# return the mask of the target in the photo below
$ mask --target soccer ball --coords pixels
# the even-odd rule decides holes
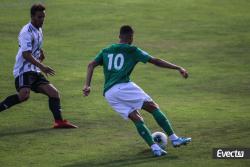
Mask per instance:
[[[154,132],[152,135],[152,137],[156,144],[157,144],[163,149],[165,149],[167,144],[167,137],[164,133],[160,132]]]

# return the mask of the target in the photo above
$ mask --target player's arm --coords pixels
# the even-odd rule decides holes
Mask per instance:
[[[40,62],[44,62],[42,61],[46,58],[45,57],[43,49],[40,49],[40,57],[39,58]]]
[[[38,61],[33,57],[31,52],[29,51],[24,51],[22,55],[24,59],[31,63],[32,64],[36,66],[43,72],[47,75],[48,74],[52,76],[55,75],[55,71],[51,68],[50,67],[43,64]]]
[[[83,87],[83,94],[84,96],[88,96],[90,92],[91,88],[91,82],[93,74],[95,67],[96,67],[100,64],[94,60],[95,61],[93,61],[88,64],[87,71],[86,80]]]
[[[188,78],[188,74],[187,70],[186,70],[182,67],[176,65],[162,59],[152,57],[147,61],[159,67],[163,68],[167,68],[171,69],[178,70],[180,73],[184,78]]]

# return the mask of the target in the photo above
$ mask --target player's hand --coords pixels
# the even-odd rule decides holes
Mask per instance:
[[[42,72],[44,72],[47,77],[49,75],[54,76],[55,75],[55,71],[51,68],[48,66],[43,66],[40,68]]]
[[[188,78],[188,74],[187,70],[183,69],[185,68],[180,67],[178,70],[182,76],[186,79]]]
[[[83,94],[84,96],[88,96],[90,94],[91,88],[90,86],[84,86],[83,89]]]

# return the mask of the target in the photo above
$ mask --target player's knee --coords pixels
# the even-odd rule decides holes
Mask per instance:
[[[19,99],[22,103],[23,102],[28,100],[30,96],[30,93],[28,92],[21,92],[23,93],[19,93]]]
[[[151,104],[152,107],[156,109],[159,109],[159,105],[156,103],[152,101]]]
[[[60,98],[60,92],[56,89],[54,94],[56,98]]]
[[[130,119],[134,122],[144,122],[144,119],[141,117],[130,117]]]
[[[144,102],[143,106],[143,110],[144,109],[147,111],[151,112],[157,109],[159,109],[159,105],[153,101],[146,101],[148,102]]]
[[[138,116],[134,118],[134,121],[139,122],[137,121],[143,122],[144,122],[144,121],[143,117],[139,116]]]
[[[129,114],[129,118],[134,122],[138,122],[139,121],[143,122],[144,121],[141,115],[136,111],[133,112]]]
[[[58,98],[60,98],[60,94],[58,90],[56,89],[52,89],[54,90],[49,93],[49,97]]]

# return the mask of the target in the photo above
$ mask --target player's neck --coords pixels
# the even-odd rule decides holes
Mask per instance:
[[[130,43],[126,41],[121,40],[120,39],[119,44],[126,44],[130,45]]]
[[[39,30],[39,27],[37,26],[31,21],[32,26]]]

